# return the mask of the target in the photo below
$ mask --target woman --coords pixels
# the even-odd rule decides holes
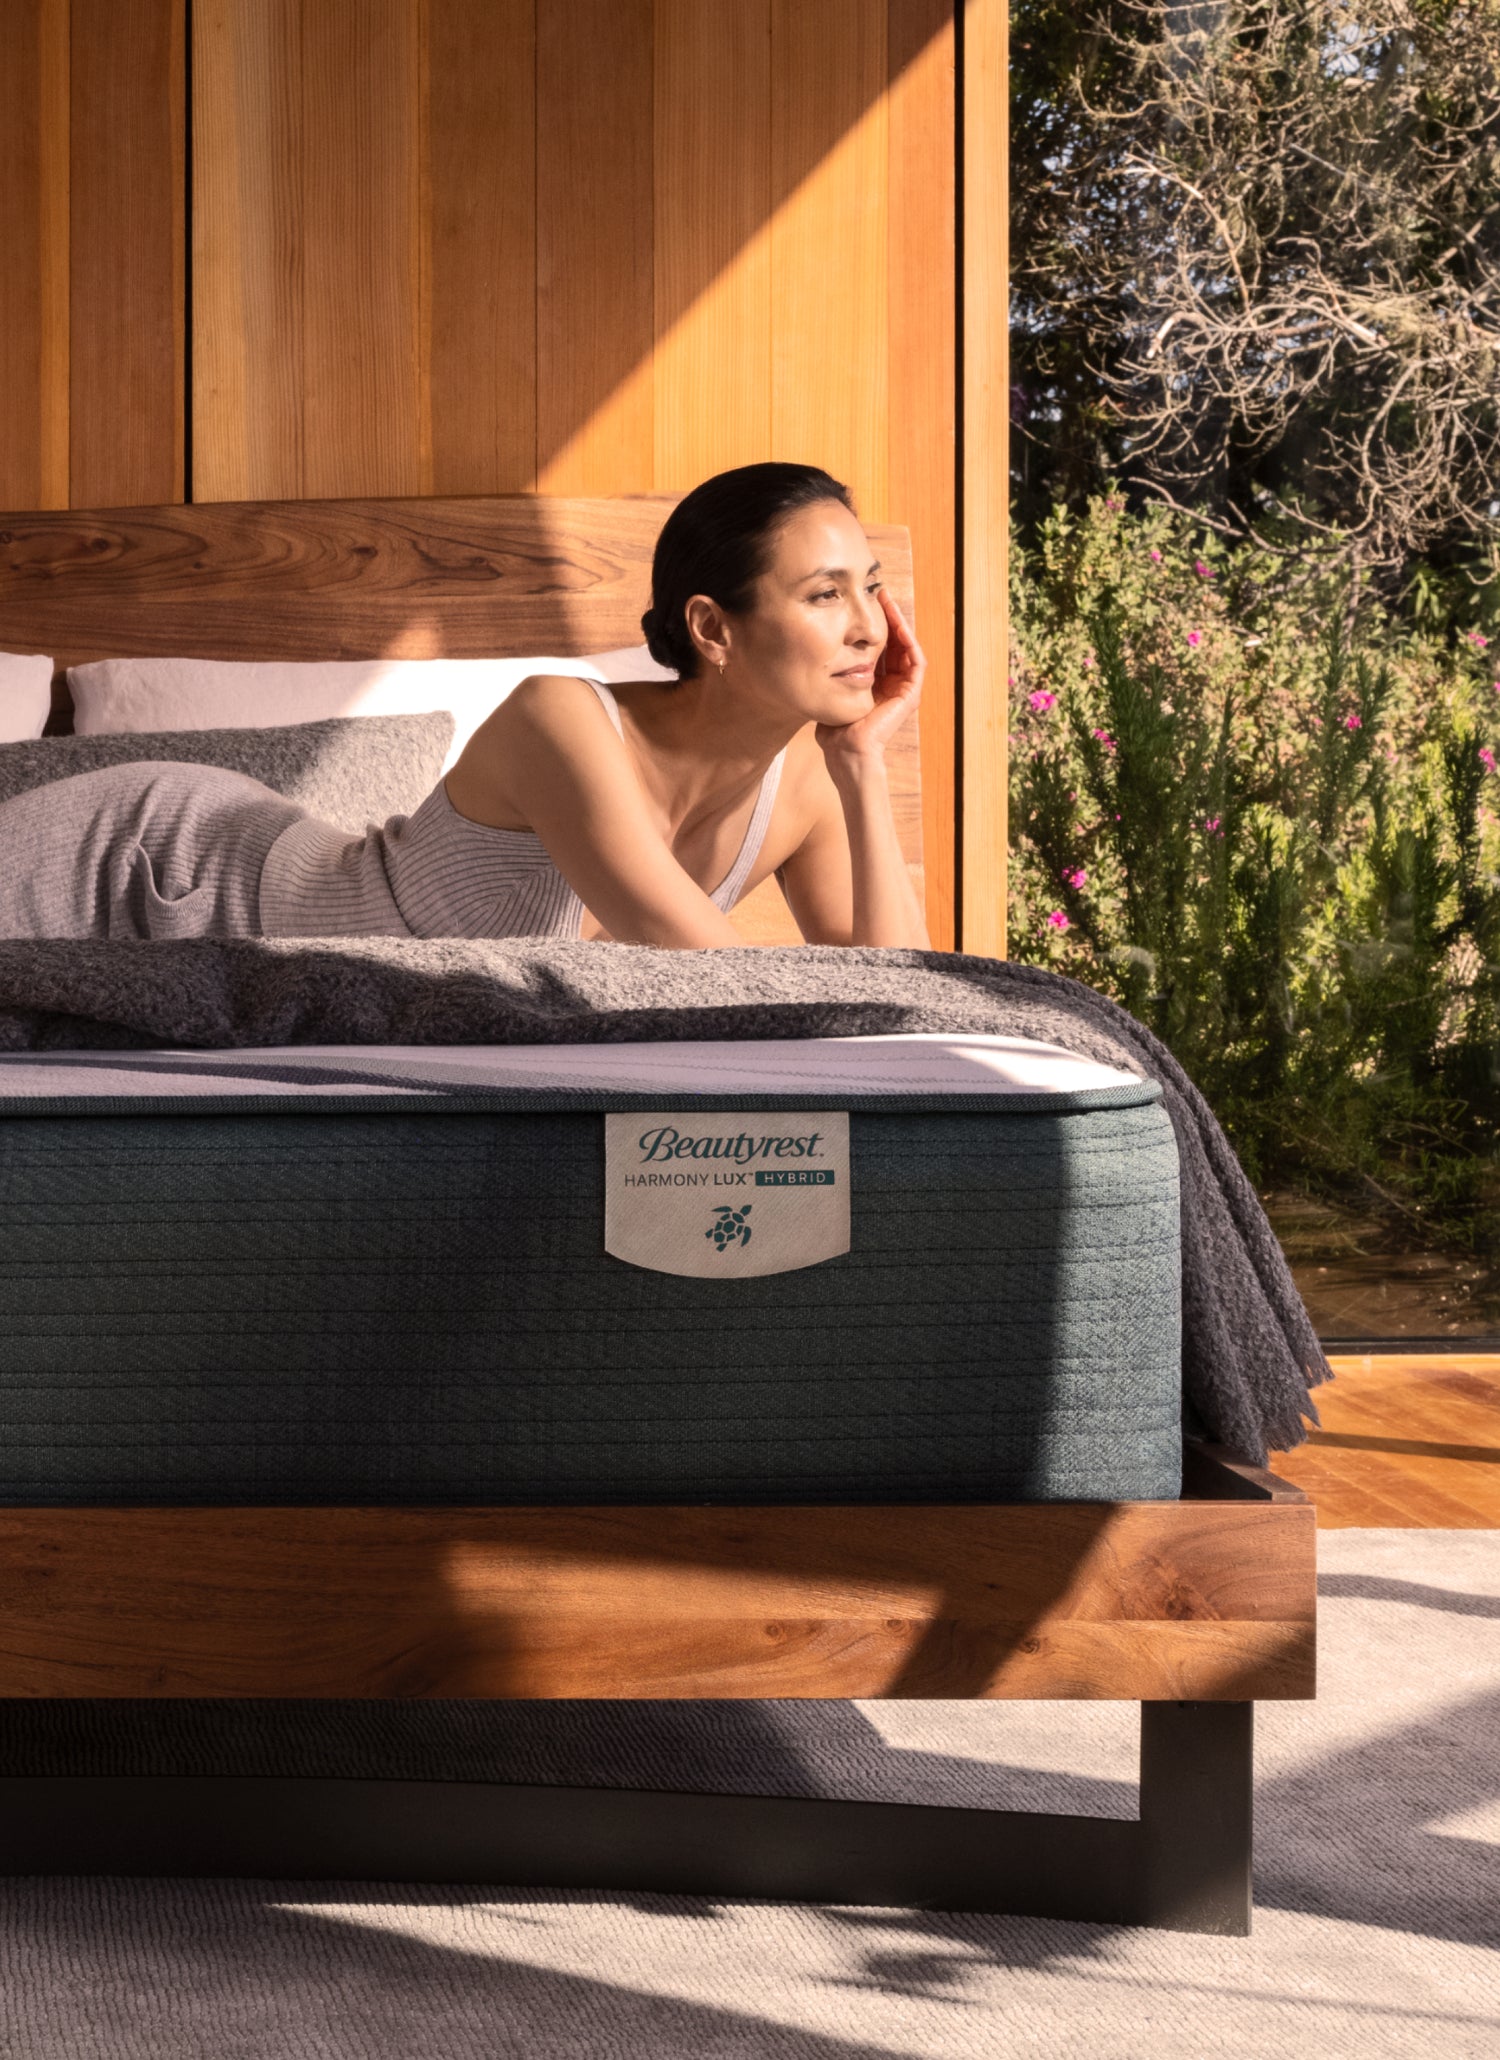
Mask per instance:
[[[354,839],[238,774],[197,767],[139,763],[56,783],[0,807],[0,936],[352,935],[589,937],[693,949],[743,942],[727,917],[734,902],[774,872],[808,941],[926,946],[926,927],[895,834],[884,762],[886,744],[917,705],[926,661],[885,589],[846,490],[818,468],[778,463],[737,468],[701,484],[668,517],[654,554],[652,606],[641,621],[653,656],[680,678],[610,687],[574,676],[527,678],[474,734],[455,766],[414,813]]]

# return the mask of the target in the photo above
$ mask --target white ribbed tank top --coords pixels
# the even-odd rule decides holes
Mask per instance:
[[[577,939],[584,907],[535,834],[480,824],[458,814],[441,780],[410,817],[396,816],[356,838],[310,816],[291,824],[272,845],[260,877],[261,933],[272,936],[408,935],[419,938],[540,936]],[[782,772],[784,750],[766,771],[740,851],[730,871],[709,898],[727,914],[740,896],[764,841]],[[623,728],[616,698],[605,683],[589,680],[620,735]]]

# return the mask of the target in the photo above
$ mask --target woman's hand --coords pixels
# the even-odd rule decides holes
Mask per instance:
[[[889,590],[882,587],[879,596],[888,621],[888,639],[873,681],[875,705],[870,712],[845,726],[817,725],[815,737],[835,777],[841,765],[868,759],[883,760],[886,746],[919,703],[926,666],[925,656]]]
[[[864,945],[929,948],[929,939],[922,909],[902,851],[892,810],[885,756],[890,739],[918,706],[926,659],[896,603],[883,588],[880,596],[889,624],[888,640],[873,681],[875,705],[867,714],[844,726],[818,725],[814,733],[833,792],[812,833],[782,869],[783,888],[805,937],[812,941],[847,942]]]

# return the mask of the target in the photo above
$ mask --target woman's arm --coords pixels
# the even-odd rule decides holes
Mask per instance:
[[[850,851],[853,895],[852,941],[858,944],[927,947],[930,942],[925,917],[899,843],[892,810],[886,765],[881,761],[856,760],[830,772],[840,799]]]
[[[681,948],[740,945],[746,940],[682,867],[653,820],[624,743],[586,680],[564,676],[537,676],[523,682],[471,739],[446,781],[449,800],[462,815],[503,828],[522,821],[541,839],[548,855],[613,940]]]
[[[918,706],[926,660],[895,602],[881,590],[891,632],[875,685],[876,703],[870,714],[845,727],[819,727],[815,732],[824,767],[810,830],[778,873],[790,908],[806,941],[928,948],[930,941],[923,912],[899,843],[891,803],[885,753],[888,742]]]

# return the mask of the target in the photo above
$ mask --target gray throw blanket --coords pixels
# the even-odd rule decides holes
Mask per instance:
[[[318,1043],[462,1044],[796,1038],[900,1033],[990,1033],[1040,1039],[1162,1083],[1181,1160],[1185,1402],[1189,1424],[1253,1462],[1304,1439],[1309,1388],[1328,1377],[1328,1367],[1258,1199],[1207,1104],[1164,1045],[1116,1004],[1083,985],[1039,969],[977,957],[910,950],[815,947],[684,952],[582,942],[371,939],[142,942],[0,941],[0,1051],[187,1046],[218,1048]]]

